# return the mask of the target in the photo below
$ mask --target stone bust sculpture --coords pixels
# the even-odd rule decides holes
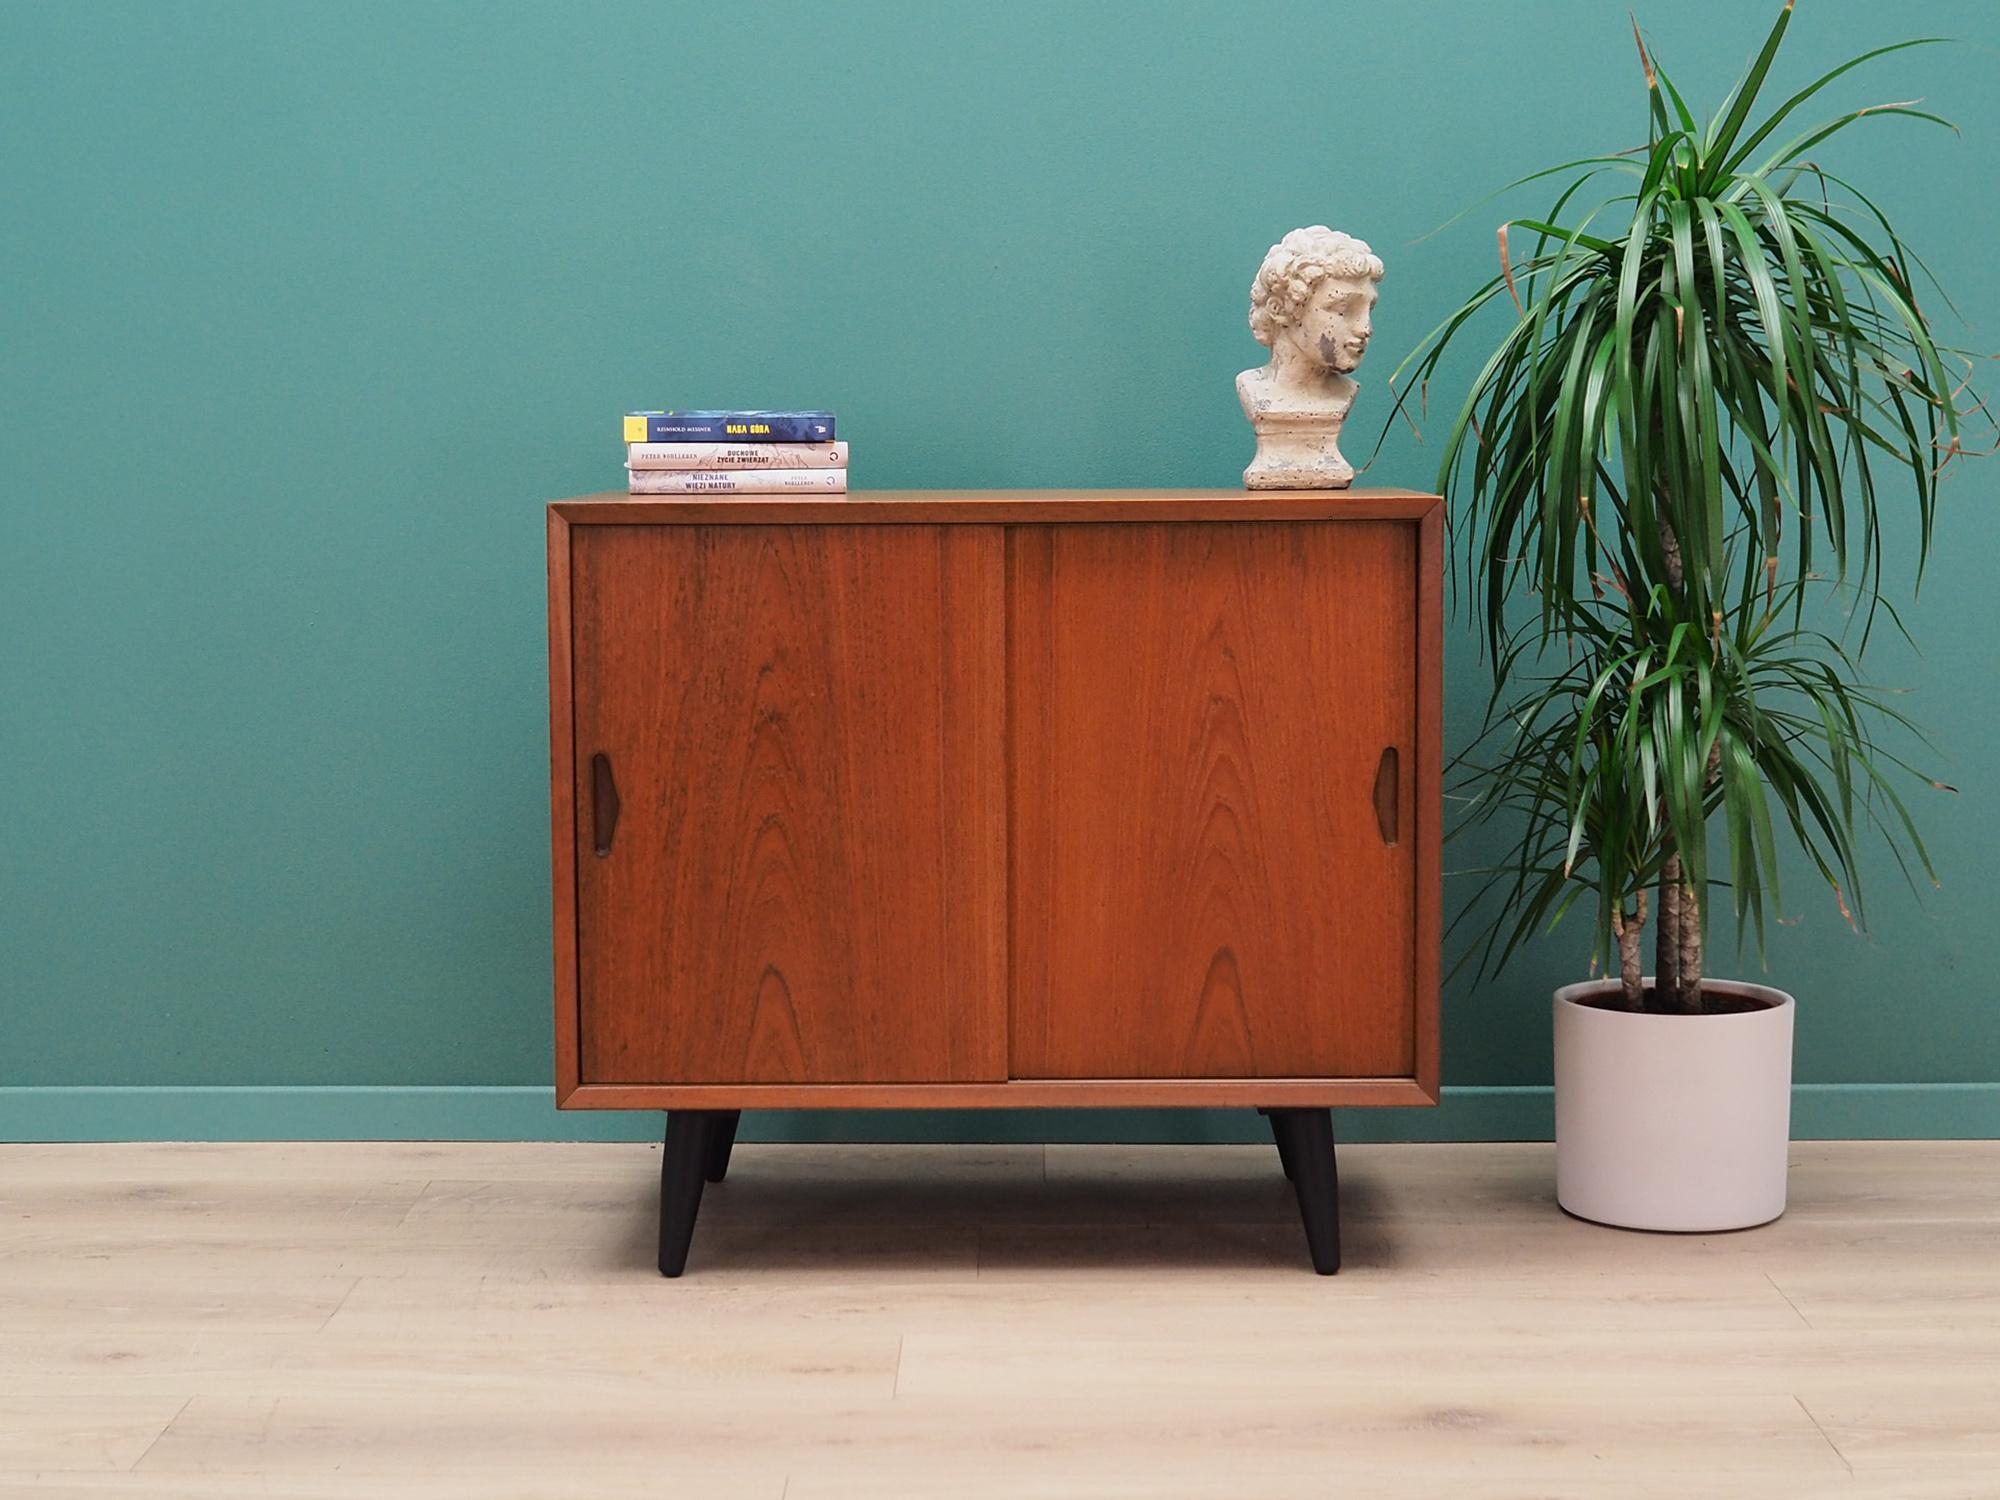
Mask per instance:
[[[1249,320],[1252,333],[1272,351],[1269,364],[1238,375],[1236,389],[1257,436],[1257,452],[1244,477],[1247,488],[1347,488],[1355,474],[1338,449],[1338,438],[1359,387],[1350,376],[1362,360],[1372,333],[1372,313],[1385,267],[1364,242],[1322,225],[1295,229],[1269,250],[1253,282]]]

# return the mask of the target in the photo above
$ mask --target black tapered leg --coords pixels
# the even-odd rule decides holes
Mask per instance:
[[[719,1111],[672,1111],[668,1113],[662,1160],[659,1247],[659,1268],[662,1276],[675,1277],[682,1275],[700,1202]]]
[[[1265,1117],[1272,1131],[1283,1171],[1288,1180],[1293,1179],[1295,1175],[1293,1166],[1289,1136],[1272,1110],[1268,1108],[1259,1108],[1258,1113]]]
[[[705,1163],[705,1177],[709,1183],[718,1183],[723,1181],[727,1173],[734,1141],[740,1120],[740,1111],[717,1111],[712,1122]]]
[[[1337,1175],[1331,1113],[1325,1109],[1271,1109],[1270,1116],[1282,1152],[1288,1155],[1308,1246],[1315,1270],[1322,1275],[1337,1273],[1340,1263],[1340,1236]]]

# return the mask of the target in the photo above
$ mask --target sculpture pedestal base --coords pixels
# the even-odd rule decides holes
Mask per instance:
[[[1243,477],[1247,489],[1346,489],[1351,485],[1356,473],[1339,452],[1338,439],[1345,417],[1318,412],[1285,412],[1266,411],[1252,413],[1250,419],[1257,438],[1257,453]]]

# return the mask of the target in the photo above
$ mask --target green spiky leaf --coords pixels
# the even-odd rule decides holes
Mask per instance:
[[[1615,920],[1677,854],[1708,918],[1708,885],[1727,886],[1740,939],[1784,911],[1780,833],[1787,833],[1841,915],[1859,924],[1864,910],[1858,839],[1879,833],[1908,872],[1935,876],[1902,790],[1925,781],[1894,746],[1913,729],[1859,667],[1878,614],[1901,627],[1887,594],[1881,536],[1899,515],[1915,520],[1917,580],[1932,543],[1940,472],[1961,453],[1960,424],[1984,408],[1950,369],[1963,356],[1941,343],[1913,283],[1926,270],[1876,203],[1807,154],[1864,122],[1948,123],[1911,101],[1849,108],[1807,127],[1793,118],[1863,64],[1934,38],[1877,47],[1830,70],[1774,107],[1761,105],[1793,15],[1786,5],[1740,80],[1704,123],[1638,35],[1649,112],[1645,145],[1527,174],[1513,187],[1566,178],[1547,211],[1510,219],[1512,259],[1418,347],[1396,373],[1397,411],[1500,319],[1440,453],[1439,484],[1450,504],[1456,590],[1482,632],[1494,680],[1487,724],[1453,776],[1471,828],[1505,829],[1509,857],[1493,869],[1477,961],[1494,966],[1564,918],[1586,887],[1599,895],[1594,957],[1609,965]],[[1815,631],[1820,596],[1838,588],[1857,626],[1853,641]]]

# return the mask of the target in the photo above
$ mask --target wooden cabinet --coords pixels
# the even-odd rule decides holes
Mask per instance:
[[[1317,1144],[1328,1105],[1436,1102],[1441,515],[1437,498],[1403,491],[862,493],[845,499],[584,497],[549,507],[558,1099],[563,1106],[671,1109],[661,1265],[678,1272],[702,1179],[721,1175],[737,1110],[759,1107],[1234,1104],[1266,1109],[1314,1230],[1307,1176],[1333,1194],[1330,1129],[1320,1171]]]

